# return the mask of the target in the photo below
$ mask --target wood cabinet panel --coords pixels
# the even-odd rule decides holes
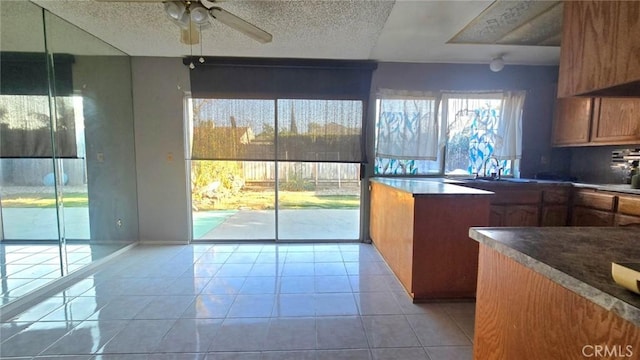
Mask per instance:
[[[373,243],[414,301],[420,300],[444,298],[470,298],[475,296],[477,276],[478,243],[468,237],[469,227],[489,225],[490,195],[457,195],[451,196],[439,194],[417,196],[376,182],[371,182],[370,236]]]
[[[501,205],[491,205],[490,207],[490,211],[489,226],[496,227],[507,226],[504,223],[505,206]]]
[[[492,200],[492,204],[503,204],[507,205],[514,204],[539,204],[541,200],[541,191],[538,189],[531,190],[527,189],[507,189],[503,190],[493,190],[496,194]]]
[[[505,208],[503,226],[517,227],[528,226],[538,226],[539,222],[539,205],[512,205]]]
[[[633,197],[631,196],[618,196],[618,212],[624,214],[631,215],[640,216],[640,196]]]
[[[557,100],[553,123],[552,137],[551,142],[553,146],[561,146],[582,145],[589,142],[593,103],[593,99],[589,98],[565,98]]]
[[[565,204],[569,201],[570,189],[569,187],[559,187],[561,188],[547,189],[543,189],[543,204]]]
[[[541,226],[566,226],[568,218],[568,210],[569,210],[567,205],[546,205],[542,207],[541,220]]]
[[[476,196],[435,196],[416,196],[415,204],[414,242],[413,253],[415,260],[413,265],[412,288],[414,300],[438,299],[447,298],[470,298],[475,297],[477,280],[478,258],[478,243],[469,237],[469,228],[477,226],[487,226],[489,221],[489,196],[484,195]]]
[[[393,190],[383,185],[376,183],[371,183],[370,235],[374,244],[407,291],[411,292],[413,260],[413,234],[414,212],[414,199],[411,194]]]
[[[618,226],[640,226],[640,217],[638,216],[632,216],[619,214],[615,214],[615,225]]]
[[[620,98],[599,98],[598,112],[597,116],[594,115],[591,141],[596,143],[609,144],[636,143],[640,142],[640,99]]]
[[[582,190],[578,190],[574,193],[573,204],[575,206],[581,206],[596,209],[608,211],[614,211],[615,201],[615,197],[614,195],[598,193],[594,191],[581,189]]]
[[[572,210],[572,218],[571,225],[576,226],[614,226],[614,213],[590,208],[575,206]]]
[[[628,321],[541,275],[481,243],[479,251],[478,287],[473,350],[475,359],[510,359],[529,360],[552,359],[585,359],[582,350],[585,345],[606,345],[610,348],[629,345],[636,356],[640,348],[640,328]]]
[[[615,88],[627,84],[640,82],[640,36],[640,2],[634,1],[565,1],[561,52],[558,89],[559,98],[585,94],[608,88]]]

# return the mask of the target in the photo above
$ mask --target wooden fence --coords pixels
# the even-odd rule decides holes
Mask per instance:
[[[306,163],[278,162],[278,174],[281,181],[285,182],[303,180],[317,185],[336,186],[340,187],[344,185],[358,185],[360,178],[360,164],[336,163]],[[275,168],[276,164],[273,162],[243,162],[243,168],[244,178],[246,183],[262,184],[272,184],[275,180]]]

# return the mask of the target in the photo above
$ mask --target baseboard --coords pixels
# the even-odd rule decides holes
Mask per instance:
[[[190,241],[186,240],[170,240],[166,241],[156,240],[140,240],[139,244],[142,245],[156,245],[154,246],[161,245],[188,245]]]

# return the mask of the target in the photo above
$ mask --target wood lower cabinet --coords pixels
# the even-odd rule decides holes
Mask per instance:
[[[615,195],[607,193],[603,193],[595,190],[589,189],[575,189],[573,196],[573,205],[583,207],[607,211],[608,212],[613,212],[615,207],[616,201]]]
[[[553,146],[568,146],[583,145],[588,143],[590,139],[590,132],[593,103],[593,98],[565,98],[557,100],[553,123],[552,137],[551,142]]]
[[[542,206],[540,222],[540,226],[566,226],[568,222],[569,205],[570,197],[570,187],[553,187],[543,189]]]
[[[600,210],[582,207],[574,207],[572,211],[572,218],[571,225],[576,226],[614,226],[614,213]]]
[[[626,196],[618,196],[618,202],[617,211],[615,215],[615,226],[640,226],[640,197]]]
[[[541,218],[541,226],[566,226],[568,221],[568,213],[569,209],[568,205],[543,205],[542,209]]]
[[[617,192],[610,192],[587,188],[557,185],[527,184],[511,184],[482,183],[467,185],[490,191],[496,193],[491,200],[489,218],[489,226],[496,227],[566,226],[640,226],[640,195],[627,195]]]
[[[640,217],[638,216],[634,216],[619,214],[615,214],[615,226],[640,226]]]
[[[416,195],[372,181],[371,191],[370,234],[373,243],[414,301],[449,298],[475,298],[477,277],[478,243],[468,237],[469,227],[489,225],[489,205],[491,194],[484,192],[478,195],[424,194]]]
[[[537,189],[517,189],[512,186],[506,188],[498,184],[493,186],[485,186],[481,188],[494,192],[495,194],[491,201],[490,214],[490,226],[508,226],[512,227],[521,226],[538,226],[539,222],[540,212],[539,206],[541,197],[541,191]]]
[[[505,227],[519,227],[538,226],[539,218],[539,205],[491,205],[490,214],[490,226]]]
[[[618,196],[618,205],[617,212],[623,214],[629,215],[640,216],[640,197],[628,196]]]
[[[591,189],[575,189],[573,195],[573,203],[571,219],[571,225],[576,226],[614,226],[615,208],[617,199],[615,195],[608,193],[604,193]]]
[[[504,217],[504,226],[518,227],[525,226],[539,226],[539,205],[535,204],[536,205],[515,205],[507,206],[505,210]]]
[[[601,98],[596,101],[596,106],[594,110],[593,122],[590,142],[602,144],[636,144],[640,142],[640,100],[627,98]]]
[[[609,350],[620,346],[619,356],[598,356],[592,358],[623,359],[636,359],[640,350],[640,328],[616,314],[569,290],[559,284],[485,245],[481,243],[479,253],[478,293],[477,297],[473,351],[475,360],[496,359],[538,360],[543,359],[587,359],[591,353],[583,351],[587,345],[608,346]]]

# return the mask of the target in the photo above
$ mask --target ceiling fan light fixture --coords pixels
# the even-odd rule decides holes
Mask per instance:
[[[209,22],[209,15],[208,10],[201,5],[202,4],[195,3],[191,5],[190,9],[190,13],[191,21],[199,25],[201,25],[205,24]]]
[[[181,2],[165,2],[164,5],[165,11],[169,18],[175,21],[180,21],[180,20],[183,16],[186,10],[185,5]]]
[[[505,63],[503,58],[501,54],[500,56],[493,58],[489,65],[491,71],[495,72],[499,72],[500,71],[504,68],[505,64]]]
[[[165,11],[169,19],[178,25],[183,28],[188,28],[190,24],[190,17],[189,12],[184,3],[180,2],[165,2]]]

